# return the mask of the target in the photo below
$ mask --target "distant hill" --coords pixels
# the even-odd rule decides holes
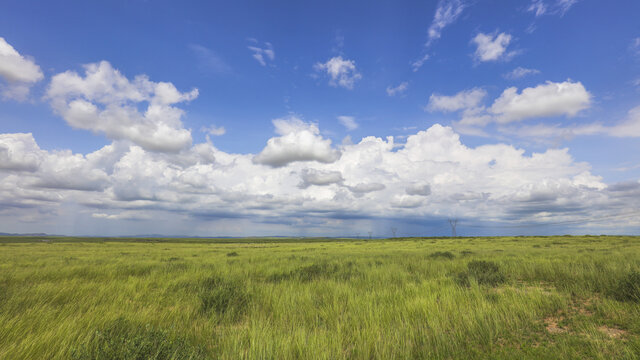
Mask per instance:
[[[28,237],[37,236],[60,236],[58,235],[52,235],[44,233],[8,233],[0,232],[0,236],[24,236]]]

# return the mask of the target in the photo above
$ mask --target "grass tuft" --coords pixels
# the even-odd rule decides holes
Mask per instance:
[[[496,263],[491,261],[477,260],[473,260],[467,264],[467,271],[462,273],[458,274],[457,281],[462,286],[470,286],[470,278],[474,278],[479,285],[497,286],[505,282],[506,278]]]
[[[640,302],[640,271],[633,271],[622,278],[618,281],[612,294],[615,299],[621,301],[636,302]]]
[[[329,278],[344,281],[348,280],[361,273],[357,270],[354,262],[350,261],[343,264],[330,263],[322,262],[301,267],[288,272],[272,274],[266,279],[271,282],[279,282],[285,280],[296,280],[302,282],[310,282],[318,279]]]
[[[243,315],[247,312],[250,301],[250,295],[247,290],[244,282],[238,279],[228,279],[217,276],[213,276],[202,281],[199,296],[201,304],[200,309],[203,314],[210,314],[213,312],[222,318],[234,322],[239,321]]]
[[[123,318],[119,318],[93,334],[87,342],[71,350],[70,358],[76,360],[123,360],[136,359],[172,360],[203,359],[208,358],[204,349],[191,343],[184,338],[176,336],[169,331],[149,325],[143,326],[139,324],[135,324]]]
[[[439,251],[437,251],[429,255],[430,258],[441,258],[448,259],[450,260],[455,258],[455,256],[452,252],[448,251],[443,251],[445,252]]]

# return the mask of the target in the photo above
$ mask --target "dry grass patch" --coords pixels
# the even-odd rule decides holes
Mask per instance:
[[[548,317],[544,319],[545,327],[548,333],[555,334],[565,333],[569,331],[567,327],[560,325],[564,320],[564,318],[560,317]]]
[[[599,328],[597,329],[611,338],[620,338],[626,335],[627,331],[618,328],[610,327],[609,327],[605,325],[598,327]]]

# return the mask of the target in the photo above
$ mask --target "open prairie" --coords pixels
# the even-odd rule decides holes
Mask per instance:
[[[274,238],[234,239],[0,238],[0,359],[320,359],[573,358],[632,359],[640,357],[640,237],[604,236],[560,236],[554,237],[420,238],[366,240],[358,239],[292,239]]]

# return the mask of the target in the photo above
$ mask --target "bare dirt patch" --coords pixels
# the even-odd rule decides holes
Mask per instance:
[[[617,328],[610,327],[603,325],[598,328],[598,330],[607,335],[611,338],[619,338],[627,334],[627,331]]]
[[[593,313],[590,308],[593,308],[594,301],[597,301],[598,299],[594,297],[590,298],[584,299],[579,299],[573,300],[573,302],[570,306],[570,311],[575,314],[583,315],[592,317]]]
[[[555,317],[549,317],[544,319],[545,327],[547,331],[548,332],[552,334],[567,333],[568,329],[559,325],[559,324],[562,320],[561,318]]]

